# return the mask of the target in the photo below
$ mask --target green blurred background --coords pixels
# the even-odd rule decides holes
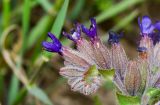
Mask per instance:
[[[98,34],[107,45],[108,31],[113,30],[117,32],[123,32],[124,36],[121,42],[124,46],[129,58],[134,59],[137,55],[136,51],[136,47],[139,42],[139,33],[140,33],[137,20],[140,16],[146,15],[150,16],[154,21],[160,20],[160,16],[159,12],[160,6],[160,0],[0,0],[0,68],[0,104],[3,105],[114,105],[116,104],[113,87],[111,83],[106,83],[99,89],[97,93],[90,96],[85,96],[77,92],[73,92],[67,84],[67,81],[58,74],[59,70],[63,65],[63,59],[57,54],[53,54],[45,52],[42,48],[41,43],[43,40],[47,40],[47,32],[51,32],[55,34],[61,41],[65,46],[70,46],[74,48],[74,44],[62,36],[61,31],[63,30],[68,32],[72,28],[75,21],[85,24],[89,26],[89,17],[95,17],[97,21],[98,25]]]

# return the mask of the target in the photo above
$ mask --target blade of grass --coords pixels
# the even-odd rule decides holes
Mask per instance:
[[[52,16],[48,15],[43,16],[36,25],[31,31],[29,34],[28,42],[27,45],[27,49],[31,48],[36,42],[39,43],[41,43],[42,39],[41,41],[42,37],[43,39],[45,38],[48,31],[49,31],[52,24],[50,23],[53,23],[55,13],[53,14],[52,12]],[[49,3],[47,0],[46,1],[42,0],[37,0],[42,7],[48,9],[52,9],[52,11],[55,11],[55,7],[50,4]],[[36,43],[36,49],[35,49],[33,54],[32,61],[34,61],[34,59],[38,56],[36,55],[40,55],[36,52],[39,52],[41,50],[41,46],[40,48],[38,43],[38,46]]]
[[[50,101],[48,97],[43,90],[39,88],[36,86],[32,86],[28,87],[28,89],[29,93],[36,97],[37,98],[45,104],[48,105],[53,105],[51,101]]]
[[[26,47],[27,41],[27,36],[29,28],[30,13],[30,0],[24,0],[24,8],[22,21],[23,25],[22,23],[23,27],[23,32],[22,30],[23,37],[22,51],[21,49],[22,52],[21,53],[23,56]],[[48,105],[52,105],[51,101],[49,100],[47,96],[44,92],[42,92],[44,91],[39,88],[35,86],[30,86],[32,87],[28,86],[27,87],[27,88],[30,93],[31,94],[44,103]]]
[[[45,39],[47,35],[47,31],[48,33],[50,31],[53,24],[52,24],[54,20],[55,17],[49,16],[45,16],[48,17],[48,21],[44,22],[42,25],[38,24],[40,25],[37,24],[33,30],[31,32],[32,34],[29,35],[29,39],[29,40],[27,41],[32,43],[32,46],[31,43],[29,48],[28,46],[28,49],[32,47],[34,44],[34,48],[35,48],[32,55],[31,60],[33,62],[37,59],[42,56],[42,55],[43,54],[38,52],[42,52],[42,48],[41,44],[44,39]],[[34,37],[34,39],[32,38],[30,38],[30,37]],[[33,31],[36,33],[32,33]],[[47,27],[44,27],[45,26]],[[35,42],[32,42],[33,41]]]
[[[14,30],[18,29],[19,28],[15,25],[11,25],[11,26],[5,29],[3,33],[0,41],[2,43],[0,43],[2,50],[1,52],[4,59],[6,63],[11,69],[14,74],[13,76],[12,74],[12,78],[9,92],[9,100],[6,101],[9,102],[13,102],[11,101],[15,99],[15,94],[17,94],[18,87],[19,81],[17,84],[18,79],[22,81],[21,82],[24,84],[27,84],[28,82],[28,80],[24,72],[22,71],[24,70],[20,70],[18,69],[22,69],[14,63],[13,59],[11,59],[11,56],[10,51],[8,51],[5,47],[5,42],[7,38],[8,34],[9,36],[11,31],[12,32]],[[13,77],[15,76],[18,78]]]
[[[57,38],[60,38],[60,33],[62,29],[65,19],[68,7],[69,3],[69,0],[65,0],[62,6],[62,7],[59,12],[54,22],[53,26],[51,30],[51,32],[55,34]]]
[[[51,18],[54,18],[48,15],[45,16],[43,16],[39,21],[37,24],[31,31],[28,38],[27,49],[28,49],[34,45],[38,39],[42,36],[44,36],[44,34],[46,34],[48,30],[51,25],[49,24],[53,22],[53,19]]]
[[[23,26],[22,31],[22,37],[23,41],[22,42],[22,46],[20,54],[20,58],[17,63],[16,66],[16,67],[18,71],[20,67],[21,69],[22,61],[22,56],[23,56],[27,41],[27,39],[26,41],[27,35],[29,28],[30,12],[30,0],[24,0],[24,5],[22,17],[22,28]],[[18,90],[19,85],[19,81],[15,75],[12,76],[11,87],[9,93],[9,105],[12,105],[15,99],[16,99],[15,94],[18,92],[19,88]]]
[[[56,35],[57,38],[60,38],[60,33],[62,29],[66,15],[68,6],[69,4],[69,0],[65,0],[56,18],[54,22],[53,26],[51,30],[52,34],[53,32],[55,36]],[[46,51],[42,53],[44,54],[43,55],[44,59],[48,60],[49,57],[50,59],[53,55],[53,54]],[[47,41],[51,41],[50,38],[47,38]]]
[[[134,10],[134,11],[129,14],[129,15],[122,19],[120,19],[122,20],[118,22],[117,25],[116,25],[112,28],[109,30],[120,31],[118,30],[122,29],[134,20],[137,16],[139,12],[138,10]],[[102,41],[106,41],[107,38],[108,40],[109,35],[105,36],[107,35],[104,35],[101,37]],[[107,32],[107,34],[108,34],[108,33]]]
[[[16,99],[12,105],[19,105],[19,103],[23,100],[24,100],[25,97],[27,93],[27,91],[32,95],[38,99],[46,105],[53,105],[53,104],[49,98],[43,90],[36,86],[37,85],[32,84],[32,86],[29,85],[29,86],[26,87],[28,88],[24,87],[22,88],[19,94],[18,93]]]
[[[22,64],[22,61],[23,55],[25,51],[27,44],[26,46],[27,42],[27,36],[29,28],[30,18],[30,13],[31,5],[31,1],[29,0],[24,0],[23,8],[22,17],[22,47],[20,53],[20,58],[18,62],[17,63],[17,67],[18,71],[20,67],[21,69]]]
[[[128,8],[132,6],[142,2],[143,1],[145,0],[125,0],[121,2],[117,4],[116,4],[107,10],[101,13],[97,16],[96,15],[96,19],[97,23],[99,23],[112,17],[122,12],[123,11],[127,10]]]
[[[27,35],[29,30],[30,16],[31,3],[30,0],[24,0],[24,4],[22,18],[22,45],[21,54],[23,55],[24,52],[27,44]]]
[[[42,34],[42,33],[35,32],[38,30],[38,31],[42,29],[39,29],[38,26],[44,29],[44,25],[46,21],[48,25],[46,25],[48,28],[46,28],[46,30],[44,30],[44,34],[46,32],[46,30],[48,30],[50,26],[50,23],[53,23],[52,21],[53,21],[54,18],[53,17],[50,17],[50,19],[48,19],[49,22],[47,22],[47,19],[43,19],[43,22],[41,22],[37,24],[42,24],[40,26],[39,25],[37,25],[37,28],[34,28],[34,31],[31,32],[32,33],[32,35],[30,35],[32,38],[29,38],[29,42],[31,42],[31,44],[29,44],[29,46],[32,46],[34,42],[35,43],[35,39],[32,39],[32,38],[36,38],[39,37],[38,35]],[[26,89],[21,89],[25,91],[23,91],[18,95],[19,97],[17,97],[14,105],[19,104],[19,103],[21,99],[24,99],[25,96],[26,96],[26,92],[28,91]],[[34,34],[36,34],[35,36],[32,36],[34,32]],[[37,77],[37,75],[33,75]],[[33,81],[30,82],[33,83]],[[33,77],[34,79],[35,77]],[[35,94],[33,93],[33,95]],[[39,55],[39,54],[37,53]],[[35,96],[37,96],[35,95]],[[47,16],[46,16],[47,17]],[[51,25],[52,25],[52,24]],[[42,25],[43,25],[43,26]],[[36,30],[36,31],[35,30]],[[45,34],[46,35],[46,34]],[[25,93],[25,94],[24,94]],[[42,100],[41,100],[42,101]]]
[[[29,29],[29,24],[30,10],[30,0],[25,0],[24,2],[24,6],[22,18],[22,25],[23,29],[22,29],[23,31],[22,32],[23,36],[22,34],[23,39],[22,44],[23,42],[22,47],[20,54],[20,59],[17,63],[16,65],[18,66],[16,66],[18,71],[20,67],[21,69],[21,62],[22,64],[21,60],[26,46],[27,39],[26,41],[27,36],[26,36]],[[19,89],[18,90],[19,85],[19,81],[15,75],[12,76],[11,87],[9,93],[9,105],[12,105],[14,101],[16,98],[15,99],[15,94],[17,93]]]
[[[18,78],[14,75],[13,75],[11,80],[9,92],[8,101],[8,105],[13,105],[14,100],[16,99],[15,94],[17,94],[17,93],[19,89],[19,82]]]
[[[53,8],[53,7],[49,1],[47,0],[37,0],[40,5],[42,6],[45,11],[51,14],[53,14],[54,13]]]
[[[79,15],[81,11],[84,6],[85,2],[85,0],[78,0],[72,10],[71,14],[70,15],[70,19],[74,20],[75,19],[76,19],[78,15]]]
[[[10,22],[10,15],[11,17],[10,12],[11,12],[10,9],[11,8],[10,5],[11,3],[10,2],[12,1],[8,0],[3,0],[3,16],[2,14],[3,18],[2,16],[3,20],[3,25],[2,23],[3,29],[4,29],[8,27]],[[10,87],[8,95],[8,104],[11,105],[14,99],[15,99],[15,95],[18,91],[18,88],[19,84],[18,80],[15,75],[12,75],[11,84],[10,82]],[[1,33],[0,35],[1,37]]]
[[[4,79],[5,81],[5,76],[2,72],[4,69],[1,68],[0,71],[1,71],[0,74],[0,99],[1,97],[2,101],[5,101],[4,97],[6,96],[5,93],[5,83]]]
[[[135,10],[132,12],[127,16],[120,21],[119,22],[118,24],[114,26],[111,30],[117,31],[123,28],[127,25],[132,21],[134,21],[132,20],[136,18],[138,14],[138,10]]]
[[[2,17],[0,13],[0,36],[1,38],[2,30]],[[1,46],[0,48],[1,50]]]
[[[27,90],[24,86],[18,93],[15,100],[14,101],[12,105],[19,105],[21,103],[19,102],[23,102],[21,101],[25,99],[24,98],[27,94]]]
[[[3,9],[2,13],[3,23],[2,21],[3,27],[4,30],[9,24],[10,22],[10,11],[11,13],[10,8],[11,8],[10,5],[10,3],[11,5],[10,0],[4,0],[2,1],[3,5],[3,7],[2,11]]]
[[[30,87],[30,83],[32,85],[34,85],[34,83],[39,75],[39,73],[40,73],[42,69],[40,69],[44,61],[42,60],[40,59],[42,58],[37,59],[41,62],[38,62],[38,66],[32,68],[37,68],[35,69],[36,73],[35,71],[32,76],[31,77],[31,78],[27,87],[29,87],[29,88],[24,87],[20,89],[22,90],[18,93],[13,105],[19,105],[22,99],[23,100],[24,100],[28,92]],[[44,94],[45,94],[45,93],[44,92]],[[46,95],[46,97],[47,97],[47,96]],[[49,100],[49,99],[48,98],[48,100]]]

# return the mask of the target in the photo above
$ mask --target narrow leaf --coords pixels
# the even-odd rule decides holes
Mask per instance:
[[[111,30],[117,31],[123,28],[130,23],[132,22],[130,21],[132,21],[136,18],[138,14],[138,10],[136,10],[132,12],[121,20],[121,21],[118,22],[117,25],[114,26]]]
[[[39,21],[36,26],[32,29],[28,38],[27,48],[28,48],[32,47],[41,36],[47,33],[48,29],[48,26],[50,26],[50,22],[51,23],[53,19],[52,20],[53,17],[46,15],[47,16],[43,16]]]
[[[117,95],[117,97],[119,105],[140,105],[140,98],[135,96],[125,96],[119,93],[115,94]]]
[[[2,17],[3,21],[2,24],[4,29],[9,25],[10,19],[10,15],[11,17],[10,13],[11,11],[10,10],[11,6],[11,2],[10,4],[11,0],[2,0],[3,6],[1,7],[3,7],[2,11],[3,9],[2,13]]]
[[[60,33],[62,29],[65,19],[67,11],[68,6],[69,4],[69,0],[65,0],[63,5],[58,14],[56,18],[52,28],[51,31],[51,32],[55,34],[58,39],[60,37]]]
[[[149,88],[147,91],[147,95],[150,97],[154,97],[159,94],[160,94],[160,89],[156,88]]]
[[[101,13],[97,16],[96,17],[97,23],[99,23],[116,15],[122,12],[123,11],[124,11],[130,7],[143,1],[144,0],[123,0],[123,1],[117,4],[116,4],[110,8]]]
[[[147,90],[146,97],[148,97],[148,104],[151,105],[156,104],[154,103],[160,100],[160,89],[158,88],[150,88],[148,89]],[[145,100],[144,99],[144,101],[145,101]]]
[[[34,86],[29,87],[28,89],[29,93],[36,97],[38,99],[42,102],[47,105],[53,105],[49,98],[48,97],[44,92],[43,90],[34,85]]]
[[[15,100],[16,99],[15,94],[17,94],[17,93],[19,89],[19,83],[20,85],[18,78],[14,75],[12,75],[10,86],[9,92],[8,103],[9,105],[13,105],[13,103]]]
[[[16,92],[17,95],[13,103],[13,104],[10,105],[18,105],[24,100],[27,95],[28,92],[26,88],[24,86],[18,93],[18,95]],[[15,95],[15,94],[14,93],[14,95]]]
[[[72,11],[70,15],[70,18],[73,20],[77,18],[78,15],[79,17],[79,13],[80,14],[82,9],[83,9],[85,2],[85,0],[78,0],[74,6],[74,9],[73,7]]]
[[[30,12],[31,6],[31,0],[24,0],[23,14],[22,17],[22,39],[23,37],[22,46],[21,53],[23,54],[26,48],[27,44],[27,39],[28,37],[27,36],[29,29],[30,18],[30,14],[31,10]]]

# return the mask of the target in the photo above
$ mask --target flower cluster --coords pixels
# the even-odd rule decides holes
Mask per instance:
[[[128,59],[123,47],[119,41],[123,34],[118,34],[112,31],[109,32],[109,37],[108,41],[112,47],[110,48],[106,47],[102,42],[98,36],[97,31],[97,27],[95,18],[91,18],[91,24],[89,29],[87,27],[78,23],[75,24],[75,28],[71,30],[71,33],[63,32],[64,37],[65,36],[76,44],[76,49],[73,49],[63,46],[59,40],[52,34],[48,32],[48,36],[52,39],[52,42],[45,42],[47,41],[42,42],[44,49],[50,52],[55,52],[61,55],[64,59],[64,64],[65,66],[60,69],[60,74],[68,79],[68,83],[71,87],[73,91],[78,91],[86,95],[93,93],[99,88],[102,83],[103,79],[102,75],[99,72],[99,70],[107,70],[114,69],[115,71],[114,80],[113,80],[119,91],[125,95],[136,96],[142,96],[147,88],[152,87],[160,88],[160,32],[159,34],[160,28],[160,22],[153,24],[151,20],[148,16],[143,16],[141,20],[139,17],[138,22],[140,27],[140,31],[141,38],[140,43],[137,49],[139,56],[134,60],[130,60]],[[89,37],[89,40],[85,39],[81,34],[82,32]]]

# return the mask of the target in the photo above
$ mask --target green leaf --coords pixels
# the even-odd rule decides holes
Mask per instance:
[[[52,28],[51,31],[51,32],[55,34],[58,39],[60,36],[61,31],[64,23],[67,11],[68,6],[69,4],[69,0],[65,0],[63,5],[62,6],[62,7],[59,12],[56,18]]]
[[[31,0],[24,0],[23,12],[22,17],[22,43],[21,54],[23,54],[27,46],[27,40],[28,42],[27,38],[28,39],[27,35],[29,30],[29,27],[30,23],[29,25],[30,21],[30,14],[31,10],[30,12],[31,8]]]
[[[16,96],[14,101],[13,104],[10,105],[18,105],[23,101],[26,96],[28,92],[26,88],[24,87],[17,93],[16,94],[17,96]],[[14,94],[14,95],[15,95],[15,94]]]
[[[73,20],[77,18],[78,15],[79,17],[79,13],[80,14],[82,9],[83,9],[85,2],[85,0],[79,0],[75,3],[74,7],[71,12],[70,17],[69,15],[70,19],[72,19]]]
[[[126,96],[119,93],[116,93],[119,105],[140,105],[140,97],[132,96]]]
[[[69,4],[69,0],[65,0],[56,18],[52,28],[51,31],[57,38],[60,38],[60,34],[64,23],[67,11],[67,9]],[[49,58],[53,57],[53,54],[49,52],[45,51],[43,53],[43,57],[47,62]],[[51,41],[51,39],[49,38],[47,38],[47,41]]]
[[[0,76],[0,97],[4,97],[6,87],[5,86],[5,82],[6,84],[5,79],[5,75],[2,73],[3,69],[1,67],[0,71],[1,69]]]
[[[148,89],[147,90],[147,94],[149,97],[153,97],[159,94],[160,94],[160,89],[156,88],[150,88]]]
[[[3,8],[2,11],[3,9],[2,13],[2,17],[3,23],[2,21],[3,28],[4,30],[7,26],[8,28],[8,26],[10,23],[10,18],[11,14],[10,16],[11,12],[11,9],[10,11],[11,7],[11,0],[2,0],[3,7],[2,5]]]
[[[8,101],[9,105],[13,105],[13,103],[15,100],[16,99],[15,94],[17,94],[17,93],[19,89],[19,85],[20,83],[18,79],[15,75],[12,75],[10,86],[9,93]]]
[[[53,22],[53,18],[52,20],[53,17],[46,15],[42,17],[34,28],[32,29],[28,38],[27,48],[29,48],[33,46],[39,38],[43,35],[44,37],[44,33],[46,37],[46,34],[49,29],[50,23]]]
[[[105,70],[99,70],[100,74],[102,74],[102,75],[105,79],[106,81],[110,80],[108,81],[112,81],[115,73],[115,70],[113,69],[107,69]]]
[[[48,105],[53,105],[49,98],[48,97],[43,90],[34,85],[32,86],[31,86],[27,88],[30,94],[34,96],[45,104]]]
[[[123,11],[124,11],[130,7],[143,1],[144,0],[125,0],[119,3],[114,5],[110,8],[101,13],[97,16],[96,15],[96,19],[97,23],[99,23],[116,15],[122,12]]]
[[[147,95],[149,99],[149,103],[148,101],[149,105],[152,105],[156,102],[160,100],[160,89],[158,88],[151,88],[147,89],[146,95]]]
[[[0,36],[1,38],[2,30],[2,24],[0,24]],[[2,23],[2,16],[0,14],[0,23]],[[1,49],[1,48],[0,47],[0,49]]]
[[[132,21],[136,18],[138,14],[138,10],[136,10],[132,12],[121,20],[121,21],[118,22],[117,25],[114,26],[111,30],[117,31],[123,28],[130,23],[132,22],[130,21]]]

